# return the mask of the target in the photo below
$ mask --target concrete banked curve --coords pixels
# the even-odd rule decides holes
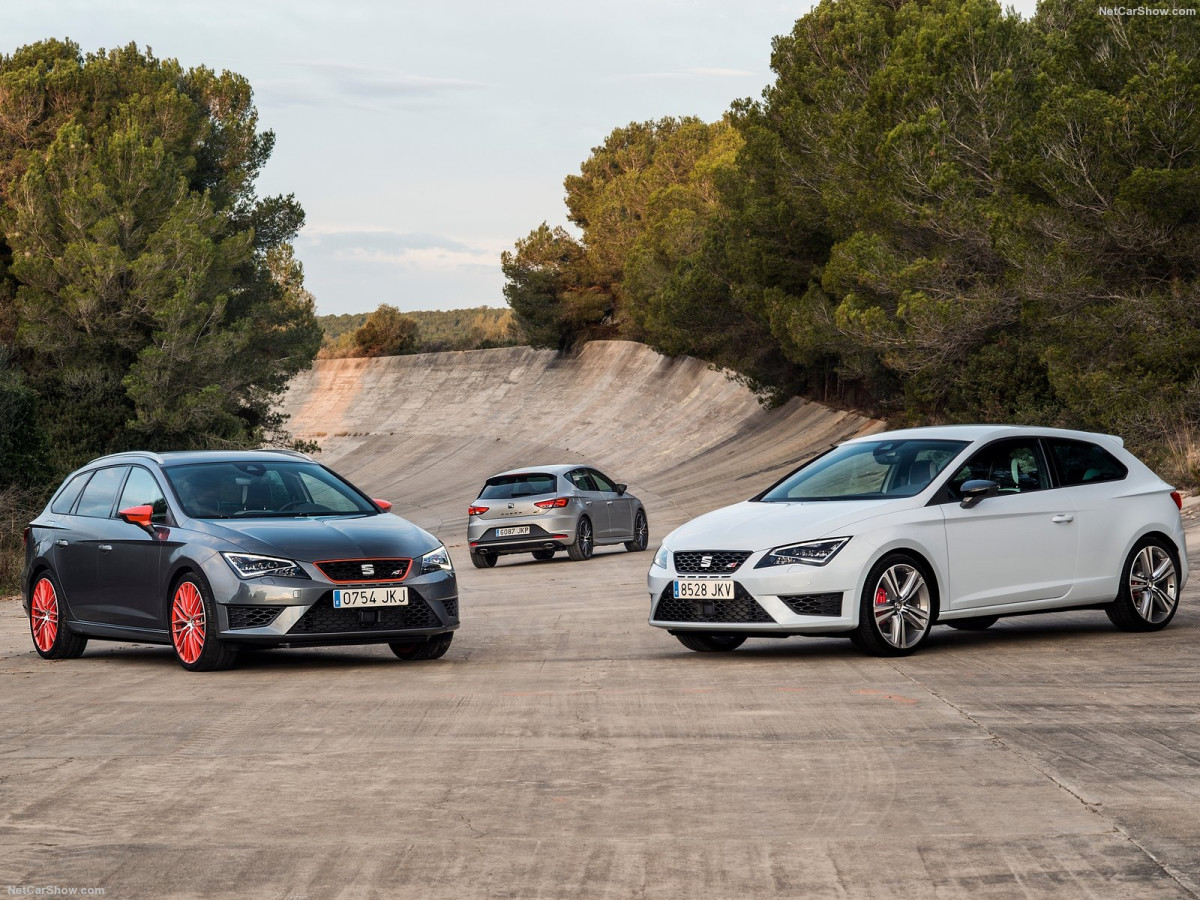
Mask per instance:
[[[632,341],[590,342],[572,356],[520,347],[368,359],[322,360],[293,380],[282,404],[292,435],[320,443],[319,458],[373,495],[393,501],[397,513],[434,532],[452,546],[465,539],[466,508],[488,476],[506,469],[561,462],[587,462],[628,485],[645,502],[652,525],[652,545],[673,527],[700,513],[751,496],[801,461],[847,437],[882,429],[884,423],[795,398],[774,411],[762,408],[750,390],[695,358],[668,358]]]

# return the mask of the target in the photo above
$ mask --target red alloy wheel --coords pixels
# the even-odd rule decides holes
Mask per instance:
[[[57,596],[52,583],[46,578],[42,578],[35,587],[31,601],[30,619],[32,635],[38,649],[48,654],[53,648],[58,632],[59,609]]]
[[[171,629],[173,643],[180,658],[185,664],[192,665],[198,660],[204,648],[205,640],[205,616],[203,599],[196,585],[190,581],[185,581],[178,587],[173,601]]]

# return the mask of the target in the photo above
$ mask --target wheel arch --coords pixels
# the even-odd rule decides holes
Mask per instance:
[[[873,568],[880,562],[890,556],[897,555],[905,555],[915,558],[924,569],[924,573],[931,590],[932,624],[936,624],[940,618],[943,602],[943,585],[945,576],[940,567],[935,564],[932,558],[935,555],[911,543],[891,543],[877,550],[868,560],[862,569],[854,599],[856,612],[866,584],[867,578]]]

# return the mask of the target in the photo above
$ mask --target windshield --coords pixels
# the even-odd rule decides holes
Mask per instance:
[[[546,473],[524,473],[512,475],[498,476],[488,479],[478,499],[510,499],[556,492],[556,476]]]
[[[268,460],[247,462],[218,462],[173,466],[164,470],[186,514],[199,519],[357,515],[377,513],[376,509],[349,485],[317,464],[309,462]]]
[[[764,502],[781,502],[880,499],[913,496],[922,490],[967,446],[967,442],[939,440],[894,440],[857,443],[843,445],[807,464],[771,488],[757,499]]]

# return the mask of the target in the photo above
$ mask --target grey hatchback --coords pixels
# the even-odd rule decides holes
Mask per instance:
[[[67,478],[42,513],[24,530],[26,563],[22,579],[23,598],[36,651],[46,659],[78,658],[91,638],[171,645],[183,668],[195,671],[222,669],[234,663],[237,648],[386,643],[399,659],[434,659],[446,653],[459,622],[456,576],[448,552],[435,536],[388,512],[392,504],[371,498],[332,471],[301,454],[288,451],[133,453],[98,458]]]
[[[494,567],[500,555],[530,552],[536,560],[551,560],[559,550],[565,549],[572,560],[588,559],[597,545],[624,543],[628,551],[645,551],[649,541],[648,520],[641,501],[627,490],[627,485],[615,483],[596,469],[576,464],[542,466],[499,473],[488,479],[468,511],[468,537],[473,565],[480,568]]]

